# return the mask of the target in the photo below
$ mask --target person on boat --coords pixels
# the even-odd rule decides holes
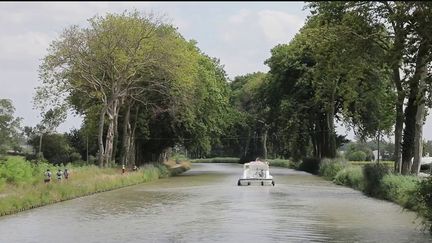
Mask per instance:
[[[45,183],[49,183],[51,180],[51,176],[52,174],[48,168],[46,172],[45,171],[45,176],[44,181]]]

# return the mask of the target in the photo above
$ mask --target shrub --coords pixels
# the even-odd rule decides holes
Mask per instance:
[[[32,180],[33,170],[31,164],[20,157],[11,157],[4,161],[0,164],[0,178],[4,178],[7,183],[20,184],[18,183],[28,182]]]
[[[362,169],[361,167],[347,167],[338,172],[334,179],[334,182],[339,185],[343,185],[351,187],[358,190],[363,190],[364,188],[364,178],[363,174]]]
[[[381,181],[383,177],[389,173],[389,168],[385,165],[381,163],[380,164],[374,163],[372,164],[366,164],[363,168],[363,173],[365,181],[365,187],[364,189],[366,194],[377,197],[382,198],[384,197],[384,193],[382,192]]]
[[[417,177],[400,175],[388,174],[390,175],[386,175],[382,178],[381,185],[381,190],[385,199],[395,202],[404,207],[411,209],[415,207],[418,203],[416,196],[416,192],[418,189],[419,180]]]
[[[340,171],[344,168],[346,167],[347,163],[344,159],[338,158],[336,159],[323,159],[320,164],[319,169],[319,175],[320,175],[328,179],[333,180],[338,173]]]
[[[347,159],[351,161],[365,161],[367,156],[365,152],[361,151],[357,151],[347,154]]]
[[[419,210],[421,215],[425,218],[424,224],[428,227],[431,234],[432,234],[432,177],[427,177],[429,178],[425,179],[419,183],[418,191],[417,193],[420,203],[420,207],[417,209]]]
[[[318,158],[304,158],[300,164],[299,166],[299,170],[305,171],[313,174],[317,174],[319,170],[320,159]]]
[[[76,152],[72,152],[70,155],[70,162],[73,162],[82,160],[82,158],[80,154]]]

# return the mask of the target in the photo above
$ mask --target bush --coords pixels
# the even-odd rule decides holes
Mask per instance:
[[[333,180],[339,172],[347,166],[347,162],[343,159],[339,158],[335,159],[323,159],[320,164],[319,169],[319,175],[320,175],[328,179]]]
[[[418,196],[420,203],[420,207],[417,209],[419,210],[421,215],[425,218],[424,224],[428,226],[430,232],[432,235],[432,177],[430,177],[420,182],[418,189]]]
[[[89,155],[88,158],[88,163],[91,164],[96,164],[97,162],[97,158],[94,156],[93,155]]]
[[[317,174],[319,170],[320,159],[318,158],[304,158],[300,164],[299,166],[299,170],[305,171],[313,174]]]
[[[361,151],[357,151],[347,154],[347,159],[351,161],[365,161],[367,156],[365,152]]]
[[[364,188],[364,178],[363,174],[362,169],[361,167],[347,167],[338,172],[334,179],[334,182],[339,185],[343,185],[351,187],[358,190],[363,190]]]
[[[70,162],[73,162],[82,160],[82,158],[80,154],[76,152],[72,152],[70,155]]]
[[[366,194],[373,196],[379,197],[380,198],[384,198],[384,192],[382,191],[381,182],[382,178],[390,172],[389,168],[385,165],[381,163],[380,164],[374,163],[372,164],[366,164],[363,168],[363,173],[365,181],[365,187],[364,189]]]
[[[383,195],[385,199],[395,202],[404,207],[411,209],[417,206],[418,202],[416,197],[416,193],[418,189],[419,179],[416,177],[412,176],[396,175],[390,174],[386,175],[382,178],[381,185],[381,190],[384,194]]]
[[[2,161],[0,165],[0,178],[2,178],[8,183],[18,184],[21,183],[28,182],[32,180],[33,170],[31,164],[20,157],[11,157],[6,160],[7,161]]]

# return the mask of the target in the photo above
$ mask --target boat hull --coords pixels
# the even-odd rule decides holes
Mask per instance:
[[[254,178],[251,178],[247,179],[239,179],[238,182],[238,186],[248,186],[252,185],[259,186],[274,186],[275,184],[276,183],[272,180],[274,179],[266,179]]]

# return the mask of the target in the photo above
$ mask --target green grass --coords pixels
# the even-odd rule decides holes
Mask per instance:
[[[52,181],[46,185],[43,181],[43,174],[48,166],[55,173],[57,167],[42,163],[37,165],[33,165],[22,158],[17,157],[13,157],[2,163],[0,167],[0,174],[9,174],[4,181],[2,190],[0,192],[0,216],[14,213],[28,209],[92,194],[146,182],[181,173],[189,168],[179,164],[174,170],[165,165],[161,164],[150,164],[145,166],[134,172],[131,171],[121,175],[121,168],[100,168],[96,166],[84,166],[78,167],[71,165],[67,167],[71,177],[67,180],[57,181],[54,173]],[[18,171],[18,176],[13,175],[8,169]],[[31,169],[31,173],[27,172]]]
[[[414,176],[407,176],[390,174],[384,176],[381,181],[380,186],[383,193],[382,198],[395,202],[400,205],[406,208],[410,209],[414,209],[418,205],[418,201],[416,197],[416,193],[418,190],[420,179]]]
[[[338,172],[333,180],[333,182],[339,185],[344,185],[353,188],[357,190],[363,191],[364,187],[364,178],[362,168],[358,166],[349,166],[342,169],[342,170]]]
[[[335,158],[337,159],[323,159],[320,164],[318,174],[330,180],[333,180],[339,172],[347,166],[347,162],[343,159]]]

